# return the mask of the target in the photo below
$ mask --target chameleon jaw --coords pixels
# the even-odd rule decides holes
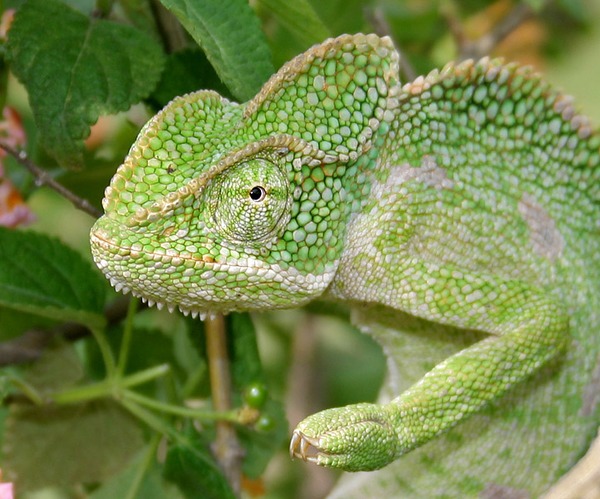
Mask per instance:
[[[124,272],[116,271],[108,264],[111,254],[123,258],[136,258],[139,252],[130,247],[124,247],[114,242],[110,232],[104,228],[101,222],[93,227],[90,234],[90,239],[93,258],[97,266],[104,274],[114,289],[118,292],[125,294],[129,293],[133,296],[140,299],[150,307],[156,306],[159,310],[165,308],[172,312],[178,309],[185,315],[190,315],[194,318],[199,317],[203,320],[208,317],[214,316],[218,311],[201,308],[184,307],[184,305],[167,300],[161,300],[155,295],[146,295],[137,290],[134,284],[123,277]],[[196,271],[201,271],[215,261],[208,258],[192,258],[197,266]],[[175,259],[175,256],[158,254],[152,255],[160,259]]]
[[[92,227],[90,239],[92,252],[95,263],[116,290],[125,293],[129,292],[145,301],[148,305],[173,311],[177,308],[186,315],[204,318],[219,313],[300,306],[321,294],[331,281],[335,272],[335,266],[331,265],[318,274],[304,273],[290,266],[285,267],[276,262],[272,263],[255,256],[229,257],[219,261],[207,254],[181,253],[174,251],[147,251],[142,243],[128,233],[128,228],[106,215]],[[173,275],[177,276],[177,285],[165,285]],[[122,242],[134,240],[134,244]]]

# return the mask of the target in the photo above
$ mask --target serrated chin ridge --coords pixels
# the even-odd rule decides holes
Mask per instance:
[[[177,308],[186,316],[190,316],[195,319],[198,318],[201,320],[211,319],[215,317],[217,313],[184,308],[176,304],[158,301],[143,296],[137,292],[132,290],[120,282],[112,279],[110,281],[115,290],[124,294],[131,294],[133,297],[138,298],[149,307],[155,307],[159,310],[163,310],[165,307],[172,314]]]

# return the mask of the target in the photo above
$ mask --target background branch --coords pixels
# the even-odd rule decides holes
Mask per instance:
[[[394,40],[394,45],[400,56],[399,60],[400,72],[401,77],[404,77],[404,81],[413,81],[418,75],[418,74],[411,64],[405,53],[401,48],[392,33],[391,27],[385,18],[382,8],[376,8],[374,9],[365,9],[365,16],[373,27],[376,33],[380,36],[389,36]]]
[[[225,322],[223,314],[218,314],[205,320],[207,348],[207,354],[209,366],[211,390],[214,410],[218,412],[226,412],[232,409],[232,387],[229,356],[227,345]],[[235,493],[239,495],[241,487],[241,468],[243,453],[238,441],[235,429],[229,421],[217,421],[216,426],[217,433],[213,448],[214,453]]]
[[[15,158],[18,163],[24,167],[34,176],[36,185],[41,186],[46,186],[50,188],[72,203],[77,208],[87,213],[95,218],[99,218],[103,214],[88,201],[79,197],[55,180],[49,173],[38,166],[32,161],[28,157],[25,151],[16,149],[7,144],[3,141],[0,141],[0,148],[4,149],[8,154]]]
[[[492,30],[486,33],[476,40],[471,40],[466,36],[461,22],[455,12],[450,9],[445,9],[444,14],[449,28],[454,38],[458,48],[458,60],[472,59],[476,60],[490,54],[499,43],[526,21],[531,18],[534,14],[530,7],[524,4],[517,4]]]

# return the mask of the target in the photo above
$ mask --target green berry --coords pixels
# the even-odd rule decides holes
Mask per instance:
[[[243,398],[245,404],[252,408],[259,409],[263,407],[265,402],[267,398],[268,393],[267,388],[265,384],[257,381],[250,384],[245,388]]]
[[[262,414],[257,421],[254,426],[255,429],[260,432],[269,432],[275,429],[275,421],[270,415],[266,414]]]

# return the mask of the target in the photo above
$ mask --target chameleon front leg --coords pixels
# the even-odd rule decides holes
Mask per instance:
[[[385,282],[385,277],[361,273],[359,265],[340,269],[341,274],[332,290],[334,294],[362,301],[377,301],[431,320],[462,327],[487,331],[490,336],[440,363],[417,383],[386,405],[360,404],[323,411],[309,417],[300,423],[294,432],[290,449],[292,455],[317,464],[352,471],[367,471],[385,466],[401,455],[423,444],[452,427],[533,373],[562,350],[568,338],[568,321],[559,304],[541,291],[521,282],[483,276],[408,258],[395,275],[400,276],[391,288],[368,283]]]

